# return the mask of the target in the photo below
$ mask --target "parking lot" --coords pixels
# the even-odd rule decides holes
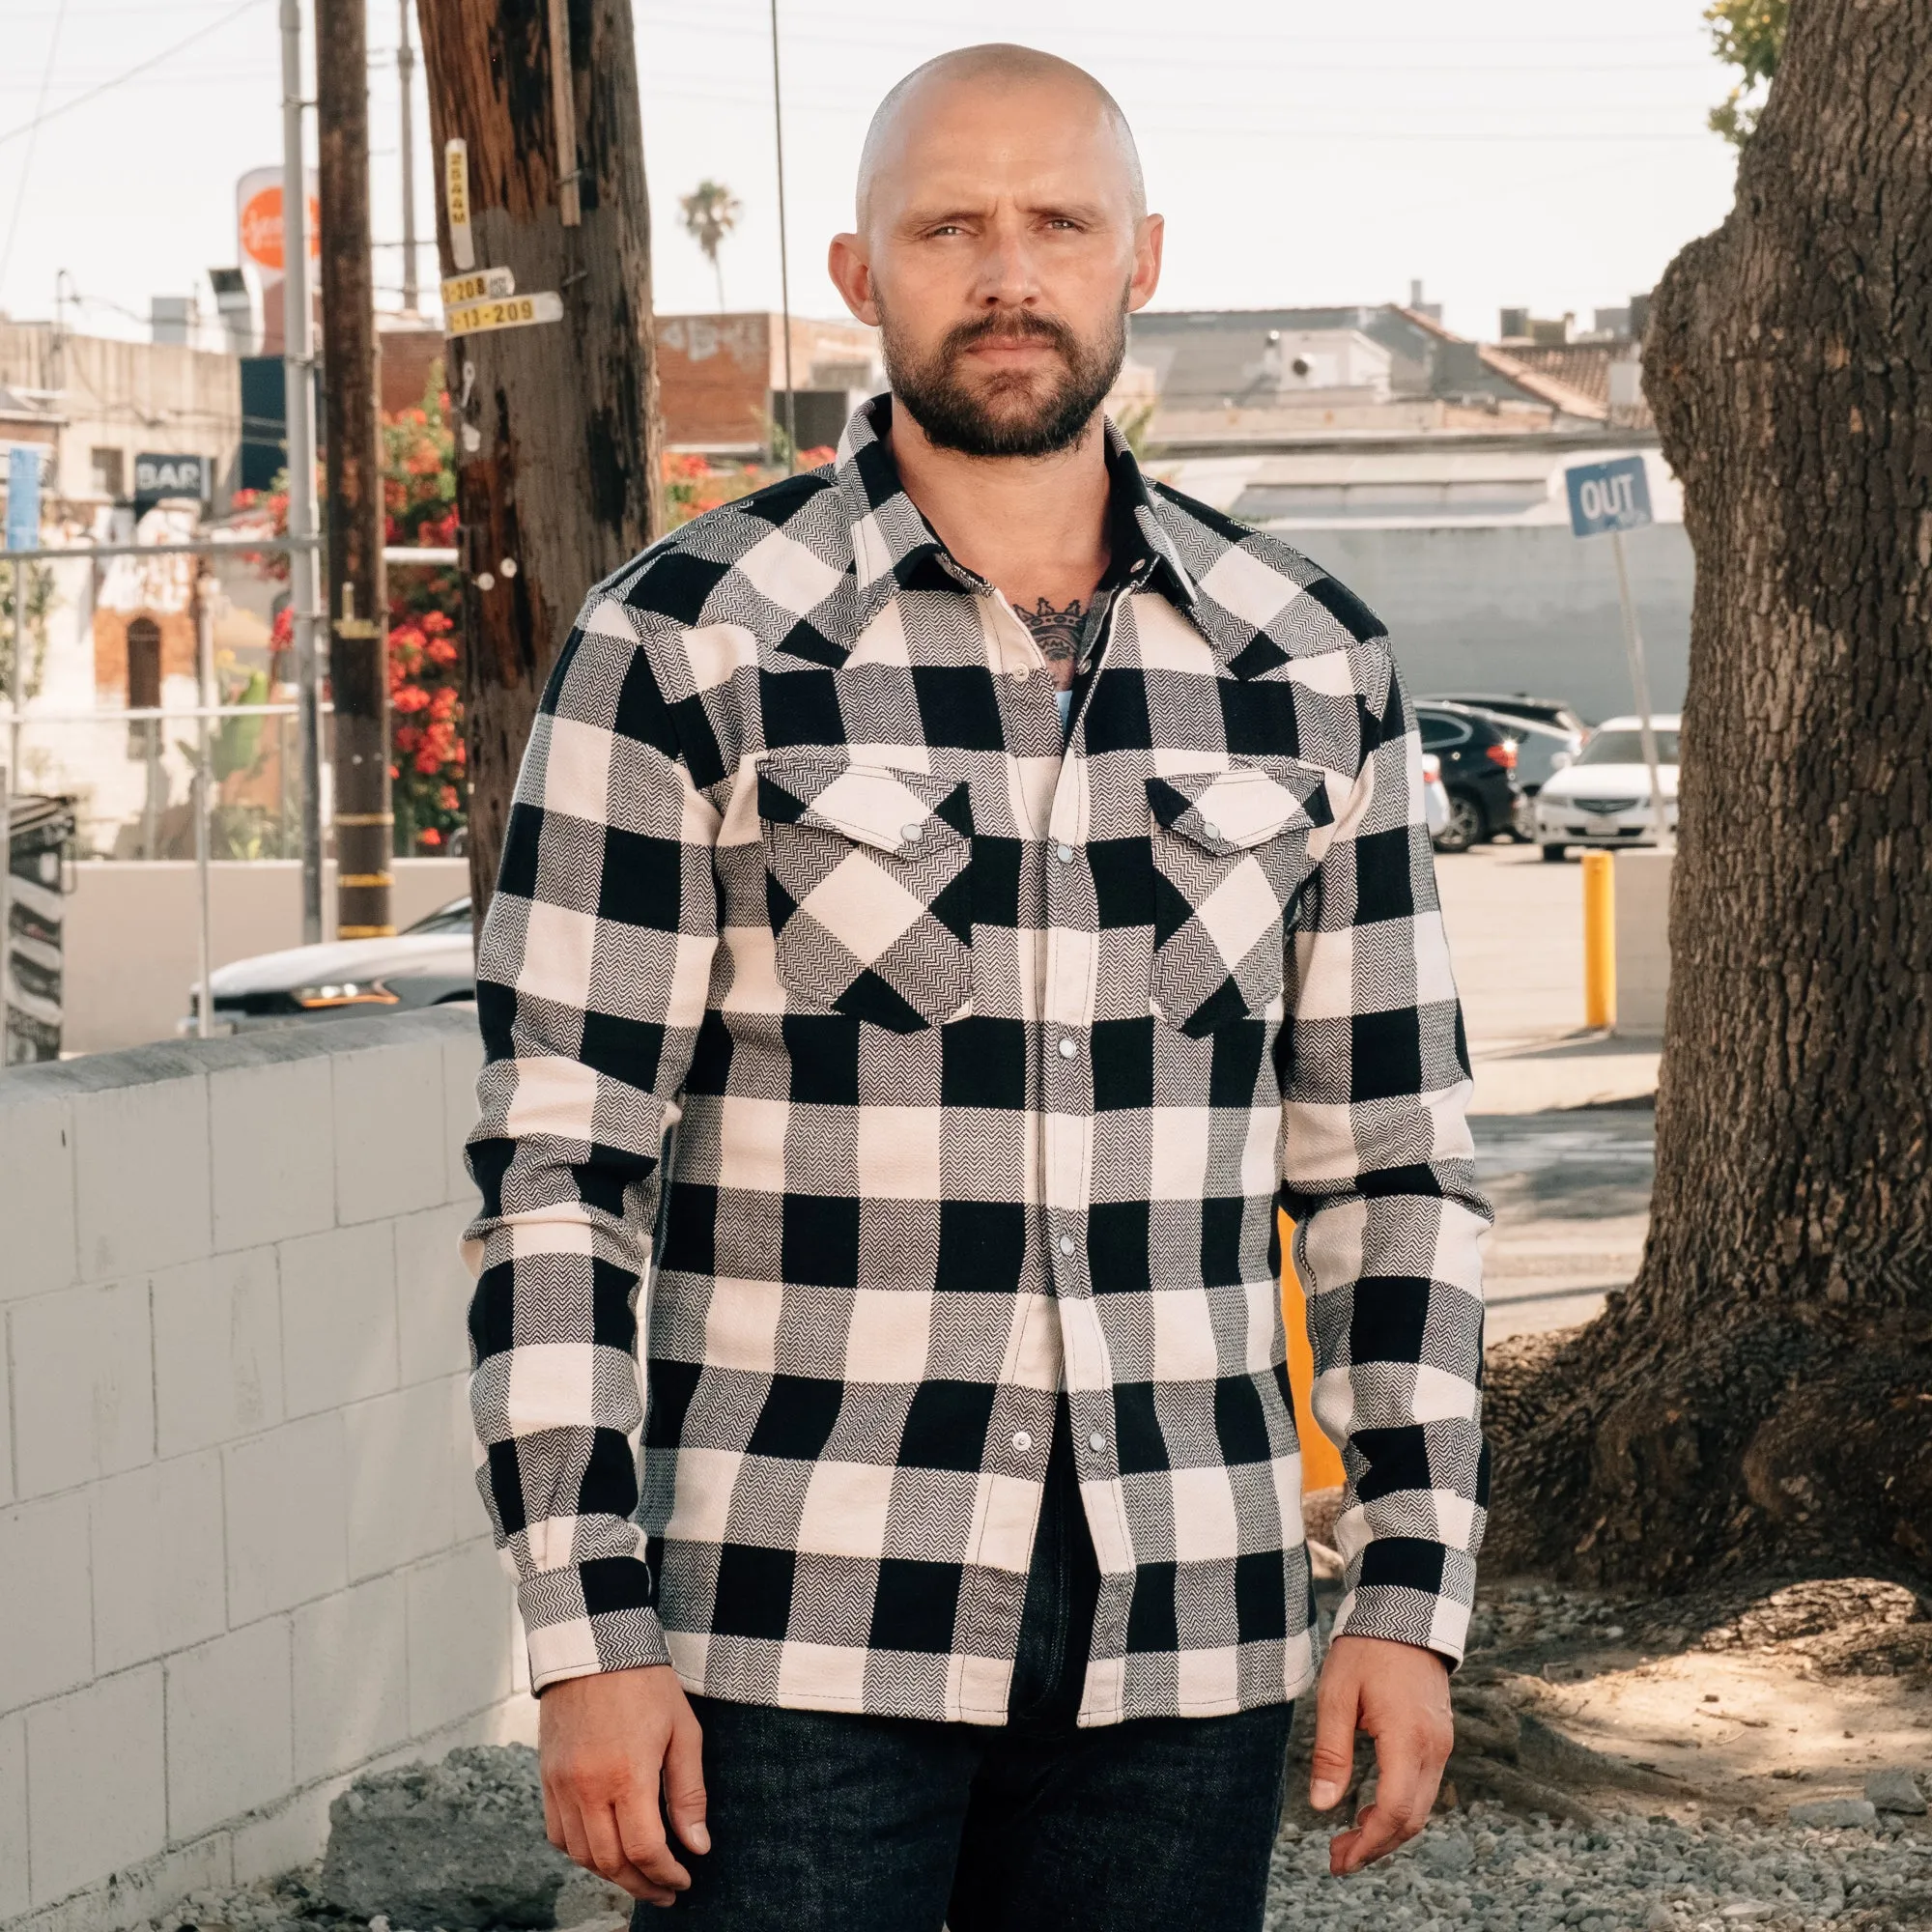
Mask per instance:
[[[1480,1175],[1498,1211],[1487,1266],[1489,1339],[1577,1324],[1598,1312],[1605,1293],[1634,1278],[1647,1229],[1658,1042],[1594,1034],[1584,1030],[1581,867],[1544,864],[1535,846],[1498,843],[1437,859],[1437,874],[1465,1016],[1476,1084],[1473,1127]]]

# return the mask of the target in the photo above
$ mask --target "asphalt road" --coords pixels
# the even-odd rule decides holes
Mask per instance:
[[[1480,1176],[1497,1212],[1486,1267],[1489,1340],[1570,1326],[1592,1318],[1608,1290],[1631,1282],[1640,1260],[1649,1212],[1658,1041],[1587,1032],[1582,1026],[1581,874],[1578,865],[1547,866],[1534,846],[1498,844],[1437,859],[1437,874],[1477,1082],[1472,1122]]]

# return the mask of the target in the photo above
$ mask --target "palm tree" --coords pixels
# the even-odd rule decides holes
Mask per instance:
[[[680,199],[685,227],[710,263],[717,280],[719,309],[722,313],[726,308],[719,251],[723,241],[733,231],[742,211],[740,202],[724,185],[706,179],[691,193]]]

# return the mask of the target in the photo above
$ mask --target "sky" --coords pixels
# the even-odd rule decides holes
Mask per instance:
[[[1713,56],[1701,0],[1625,0],[1616,10],[1560,0],[1363,0],[1346,8],[1304,0],[978,0],[965,25],[957,0],[779,0],[792,303],[802,315],[844,313],[824,270],[826,241],[848,223],[858,149],[874,103],[900,74],[950,45],[1020,40],[1082,63],[1113,90],[1137,132],[1152,206],[1167,216],[1167,261],[1156,309],[1257,307],[1402,301],[1416,278],[1453,329],[1492,339],[1503,305],[1580,318],[1653,285],[1678,247],[1719,223],[1733,199],[1734,153],[1704,125],[1730,79]],[[60,270],[81,301],[68,319],[94,333],[142,334],[151,295],[206,292],[206,270],[235,263],[235,180],[281,157],[276,0],[0,0],[0,308],[17,318],[49,316]],[[770,15],[767,0],[635,0],[658,312],[715,309],[712,271],[679,222],[678,199],[707,176],[731,187],[744,213],[722,256],[728,307],[777,307],[780,288]],[[401,306],[398,0],[369,0],[374,219],[379,306]],[[417,61],[417,229],[433,239],[432,160]],[[423,285],[436,285],[433,245],[420,253]]]

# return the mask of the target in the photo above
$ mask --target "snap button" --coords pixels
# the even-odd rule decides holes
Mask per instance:
[[[901,838],[908,842],[918,842],[923,837],[923,827],[922,823],[912,822],[901,827]]]
[[[1222,835],[1217,825],[1211,822],[1204,821],[1203,826],[1204,835],[1208,838],[1217,841],[1221,838]]]
[[[1073,850],[1070,845],[1063,843],[1056,847],[1056,856],[1061,864],[1070,864],[1073,858]]]
[[[1065,1059],[1070,1060],[1076,1056],[1078,1048],[1074,1040],[1069,1037],[1063,1037],[1058,1045],[1061,1056]]]
[[[1103,1450],[1105,1446],[1105,1438],[1102,1433],[1095,1431],[1090,1435],[1089,1441],[1090,1449],[1096,1452]]]
[[[1060,1251],[1064,1256],[1071,1256],[1075,1250],[1075,1242],[1070,1236],[1063,1235],[1060,1238],[1058,1243]]]
[[[1022,1453],[1028,1452],[1032,1445],[1032,1439],[1029,1433],[1023,1430],[1015,1433],[1012,1438],[1012,1445],[1015,1450]]]

